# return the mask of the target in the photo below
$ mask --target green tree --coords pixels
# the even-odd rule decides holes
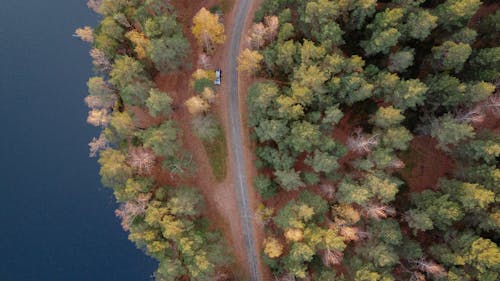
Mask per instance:
[[[422,41],[430,35],[433,29],[437,27],[438,17],[433,15],[427,10],[420,9],[414,12],[411,12],[408,16],[406,24],[404,25],[405,35],[409,36],[410,38],[417,39]]]
[[[337,162],[337,157],[327,152],[323,152],[319,150],[315,150],[313,155],[312,157],[310,156],[304,161],[307,165],[311,166],[316,173],[324,172],[325,173],[329,173],[338,168],[339,164]]]
[[[176,136],[180,133],[172,120],[168,120],[163,123],[157,127],[151,127],[144,131],[138,133],[138,137],[143,141],[145,147],[151,148],[157,156],[169,157],[174,156],[179,149],[179,141]]]
[[[161,91],[158,89],[154,88],[149,91],[149,96],[146,101],[146,105],[148,109],[150,114],[154,117],[160,116],[169,116],[172,110],[171,106],[172,102],[172,98],[168,94]]]
[[[308,151],[312,151],[313,147],[320,144],[321,140],[321,133],[318,126],[310,123],[306,121],[296,122],[292,123],[290,133],[286,141],[294,151],[299,152]]]
[[[210,142],[214,140],[218,137],[221,137],[222,134],[220,126],[216,118],[213,115],[209,114],[207,115],[198,115],[193,118],[191,124],[193,129],[193,133],[199,138],[204,141],[208,141]]]
[[[449,145],[456,145],[465,140],[474,137],[475,133],[474,132],[473,127],[468,124],[462,123],[452,118],[449,114],[434,120],[431,124],[431,135],[438,140],[438,147],[443,150],[447,151]]]
[[[405,50],[399,51],[395,53],[391,53],[389,57],[389,61],[388,70],[392,72],[403,72],[409,67],[413,64],[414,57],[414,53],[413,49],[409,49]]]
[[[187,50],[189,50],[189,44],[188,40],[184,37],[180,31],[179,32],[170,37],[164,37],[157,39],[153,39],[150,44],[147,50],[148,55],[155,66],[160,72],[165,73],[178,69],[184,64],[187,57]]]
[[[126,157],[121,151],[110,148],[101,151],[99,160],[98,161],[101,166],[100,172],[101,178],[103,185],[113,188],[113,189],[123,187],[128,179],[132,176],[132,170],[126,163]]]
[[[289,169],[291,170],[278,170],[274,172],[276,182],[283,188],[286,190],[294,190],[305,186],[300,177],[300,172],[295,171],[294,169]]]
[[[473,49],[468,44],[460,43],[456,43],[451,41],[447,41],[442,44],[443,45],[432,47],[433,61],[433,65],[435,69],[440,70],[447,70],[457,72],[461,71],[465,63],[471,54]]]
[[[392,106],[388,106],[386,107],[381,107],[377,110],[376,114],[372,117],[371,121],[377,126],[383,128],[388,128],[397,125],[402,121],[404,120],[404,116],[401,114],[401,110],[397,109]]]
[[[448,0],[441,4],[435,9],[435,13],[438,18],[439,24],[444,26],[446,29],[451,30],[455,27],[461,27],[466,25],[469,20],[476,12],[481,4],[481,0]]]

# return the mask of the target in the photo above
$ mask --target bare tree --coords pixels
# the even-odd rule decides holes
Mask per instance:
[[[89,26],[84,26],[86,27],[76,29],[74,34],[73,35],[74,37],[78,37],[79,38],[83,41],[89,43],[93,43],[94,39],[93,34],[93,29]]]
[[[332,184],[322,184],[319,186],[321,191],[327,199],[331,200],[333,199],[335,195],[336,189]]]
[[[135,147],[130,149],[129,150],[127,159],[127,163],[131,166],[135,173],[142,175],[150,175],[155,164],[155,156],[152,151],[141,147]]]
[[[392,207],[385,205],[374,204],[370,204],[363,208],[362,213],[365,217],[376,219],[383,219],[388,217],[389,216],[393,216],[396,214],[396,210]]]
[[[89,53],[92,59],[93,64],[96,69],[96,70],[101,71],[105,73],[107,73],[112,70],[111,64],[104,52],[99,49],[95,48],[92,48]]]
[[[401,160],[399,158],[395,158],[390,162],[389,167],[390,167],[394,169],[401,169],[405,167],[405,163]]]
[[[327,249],[325,250],[321,250],[320,253],[322,260],[323,264],[328,267],[329,267],[340,264],[342,262],[343,256],[344,255],[343,252]]]
[[[416,260],[411,260],[410,262],[414,263],[417,265],[417,269],[426,273],[427,274],[439,279],[447,276],[447,273],[443,266],[433,261],[432,260],[428,261],[423,258]]]
[[[198,60],[198,64],[200,68],[205,69],[209,69],[211,67],[210,58],[205,52],[202,52],[199,56]]]
[[[344,226],[340,228],[339,234],[347,241],[356,241],[360,238],[357,235],[357,228],[355,227]]]
[[[253,49],[258,49],[263,46],[265,42],[264,37],[266,33],[266,29],[263,23],[254,23],[251,28],[250,30],[249,39],[250,44]]]
[[[486,100],[485,109],[490,112],[496,117],[500,117],[500,92],[497,91],[494,95],[491,96]]]
[[[109,147],[109,146],[108,142],[103,133],[101,133],[98,139],[94,137],[90,143],[88,144],[89,146],[89,157],[95,157],[99,151],[105,149]]]
[[[270,41],[275,40],[273,39],[277,36],[279,25],[279,21],[277,16],[266,16],[264,19],[266,26],[265,40],[269,42]]]
[[[87,4],[88,8],[89,8],[94,11],[94,12],[99,13],[99,7],[101,6],[102,2],[102,0],[88,0]]]
[[[119,208],[115,210],[115,215],[120,218],[121,218],[122,222],[121,223],[122,227],[125,231],[129,230],[131,222],[138,216],[144,214],[151,195],[150,193],[146,194],[139,194],[135,200],[130,200],[123,204],[121,204]]]
[[[481,105],[478,105],[473,108],[466,110],[459,111],[456,115],[455,119],[460,122],[476,124],[479,124],[483,122],[485,118],[485,114]]]
[[[347,139],[347,146],[349,150],[354,151],[360,153],[367,153],[371,152],[371,149],[379,144],[378,135],[374,135],[369,137],[364,136],[362,132],[362,129],[358,127],[358,128],[354,129],[354,131],[352,135]]]

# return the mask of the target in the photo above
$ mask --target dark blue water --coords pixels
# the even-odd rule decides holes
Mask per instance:
[[[122,231],[113,211],[116,206],[109,190],[101,187],[96,159],[88,159],[87,142],[98,133],[96,129],[84,123],[87,110],[82,100],[86,93],[85,83],[91,72],[91,64],[88,55],[89,47],[71,36],[75,28],[86,24],[95,26],[99,19],[86,8],[85,0],[1,0],[0,5],[0,207],[0,281],[48,280],[52,281],[131,280],[148,280],[157,263],[146,256],[127,240],[127,234]]]

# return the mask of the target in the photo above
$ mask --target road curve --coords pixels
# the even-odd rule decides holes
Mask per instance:
[[[237,58],[239,55],[240,42],[245,20],[252,0],[239,0],[236,10],[230,42],[226,71],[228,78],[228,116],[230,123],[231,148],[233,159],[233,166],[235,186],[242,225],[242,229],[248,263],[250,278],[251,281],[259,281],[260,277],[258,265],[258,257],[255,246],[254,231],[252,220],[252,211],[250,206],[244,157],[243,154],[243,147],[240,112],[239,109],[238,83]]]

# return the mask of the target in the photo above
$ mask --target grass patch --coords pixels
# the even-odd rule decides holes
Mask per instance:
[[[211,141],[203,141],[204,147],[207,153],[212,170],[213,174],[217,181],[222,181],[226,177],[227,169],[226,165],[227,153],[226,142],[225,135],[223,134],[221,129],[222,134],[218,137]]]
[[[226,164],[227,152],[226,141],[224,131],[217,117],[212,114],[207,114],[205,115],[198,115],[193,118],[191,122],[191,126],[194,134],[201,140],[207,153],[213,174],[218,181],[220,181],[224,179],[226,175]]]

